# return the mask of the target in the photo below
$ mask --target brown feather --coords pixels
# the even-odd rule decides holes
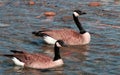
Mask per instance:
[[[0,54],[0,56],[4,56],[12,58],[13,57],[15,57],[19,60],[24,63],[24,67],[28,67],[38,69],[44,69],[51,68],[63,65],[63,62],[61,59],[62,62],[58,63],[60,62],[53,61],[53,58],[51,58],[48,56],[43,54],[37,53],[33,54],[33,53],[22,52],[24,53],[20,53],[8,54]]]
[[[4,56],[12,58],[13,61],[16,65],[28,67],[32,68],[41,69],[51,68],[63,65],[63,62],[59,54],[59,48],[57,44],[59,43],[60,46],[64,46],[64,42],[61,40],[57,40],[54,47],[54,58],[52,58],[46,55],[38,53],[27,53],[29,52],[21,51],[12,50],[10,51],[14,53],[12,54],[0,54],[0,56]],[[55,60],[53,59],[56,58]]]
[[[39,53],[38,55],[38,53],[34,54],[25,52],[23,54],[17,53],[14,54],[15,57],[26,64],[27,65],[31,64],[29,63],[38,62],[43,63],[48,62],[52,60],[52,58],[50,58],[50,57]]]
[[[49,56],[43,54],[40,54],[40,53],[35,53],[34,55],[33,53],[27,53],[27,52],[23,52],[23,53],[14,53],[14,54],[11,54],[10,58],[12,56],[12,57],[15,57],[20,60],[21,62],[25,63],[25,65],[24,65],[25,67],[36,68],[36,69],[45,69],[45,68],[52,68],[52,67],[56,67],[57,64],[54,63],[53,58],[50,58]],[[10,55],[9,53],[8,55],[6,54],[6,56],[8,56],[9,57],[8,55]],[[5,55],[4,56],[5,56]],[[58,66],[59,66],[59,65]]]
[[[59,40],[59,39],[64,41],[66,43],[70,45],[75,45],[82,44],[83,39],[82,38],[82,34],[79,33],[71,29],[63,28],[65,29],[54,30],[41,32],[46,34],[57,40]],[[69,34],[69,35],[68,36],[68,34]],[[66,35],[67,35],[67,36],[66,37]]]

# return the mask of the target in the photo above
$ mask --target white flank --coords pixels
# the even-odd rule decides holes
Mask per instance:
[[[73,14],[77,17],[80,15],[76,12],[73,12]]]
[[[22,62],[15,57],[12,58],[12,59],[15,64],[19,66],[24,66],[25,63]]]
[[[58,40],[52,39],[54,38],[47,36],[45,36],[43,37],[45,42],[49,44],[56,44],[54,43]]]

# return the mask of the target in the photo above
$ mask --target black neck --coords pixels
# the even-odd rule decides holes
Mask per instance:
[[[79,21],[78,17],[76,17],[73,13],[73,17],[74,21],[79,29],[81,34],[84,34],[86,32]]]
[[[55,55],[53,61],[55,61],[59,59],[61,59],[61,58],[59,50],[59,46],[58,48],[56,44],[55,43],[54,49],[54,53]]]

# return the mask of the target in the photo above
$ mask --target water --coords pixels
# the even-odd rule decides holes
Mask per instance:
[[[46,28],[54,29],[58,28],[66,28],[64,27],[72,28],[76,30],[78,30],[74,23],[70,17],[72,17],[72,11],[75,9],[79,9],[84,11],[88,13],[79,17],[85,29],[91,33],[92,39],[89,45],[83,46],[76,46],[64,48],[61,49],[61,54],[65,64],[64,66],[58,68],[47,70],[24,69],[22,69],[14,65],[12,61],[9,59],[4,57],[0,57],[0,74],[3,75],[56,75],[120,75],[120,44],[120,5],[115,4],[113,0],[101,0],[102,6],[98,7],[92,7],[88,6],[88,3],[92,1],[98,1],[96,0],[65,0],[58,0],[60,1],[54,0],[50,1],[44,0],[33,0],[37,3],[34,5],[30,5],[28,4],[29,0],[0,0],[0,49],[0,53],[11,53],[8,51],[12,49],[21,50],[25,50],[29,52],[39,53],[43,53],[47,54],[51,56],[53,55],[53,46],[49,45],[46,45],[41,39],[36,37],[31,34],[32,31],[40,30]],[[35,18],[45,12],[46,11],[53,11],[57,13],[57,14],[53,20],[46,19],[45,15],[39,18]],[[70,18],[65,18],[65,16],[67,16]]]

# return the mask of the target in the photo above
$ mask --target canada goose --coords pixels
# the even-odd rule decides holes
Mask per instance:
[[[62,59],[61,58],[60,54],[59,49],[61,46],[65,46],[65,44],[62,40],[58,40],[58,42],[57,40],[54,46],[54,54],[55,54],[53,59],[46,55],[37,53],[29,53],[24,51],[20,51],[12,50],[10,51],[14,53],[12,54],[0,54],[0,56],[4,56],[12,58],[13,62],[17,65],[22,67],[26,67],[38,69],[45,69],[52,68],[56,67],[61,66],[64,64]]]
[[[74,30],[65,28],[64,29],[52,30],[38,31],[32,32],[32,35],[33,33],[36,37],[37,36],[43,37],[44,41],[49,44],[55,44],[55,40],[56,41],[59,39],[63,40],[66,44],[71,45],[84,45],[89,43],[90,41],[90,36],[89,32],[88,32],[84,29],[79,21],[78,16],[83,14],[87,14],[79,10],[74,10],[73,15],[74,22],[75,22],[77,26],[80,31],[81,32],[78,32]]]

